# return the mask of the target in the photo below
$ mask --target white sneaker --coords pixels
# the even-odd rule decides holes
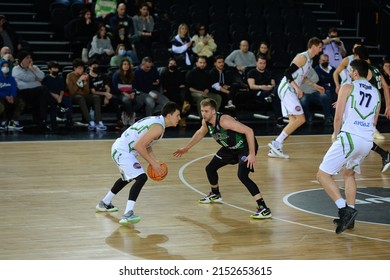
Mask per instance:
[[[279,158],[279,157],[276,153],[275,154],[271,148],[268,153],[268,156],[274,158]]]
[[[130,210],[130,211],[123,215],[121,220],[118,222],[122,225],[133,224],[138,223],[141,219],[140,217],[134,214],[133,210]]]
[[[384,140],[385,138],[385,136],[380,133],[377,129],[375,129],[374,134],[374,139],[380,140]]]
[[[225,104],[225,109],[231,109],[232,110],[236,108],[237,107],[233,104],[232,100],[228,100],[228,102],[226,106]]]
[[[99,122],[98,126],[97,124],[96,126],[96,130],[99,131],[103,131],[107,130],[107,126],[104,125],[103,122]]]
[[[274,140],[268,144],[268,146],[272,151],[275,156],[276,157],[288,159],[289,157],[288,155],[284,153],[282,148],[282,144],[281,144]]]

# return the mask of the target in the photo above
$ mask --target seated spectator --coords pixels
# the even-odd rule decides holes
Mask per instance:
[[[134,75],[131,62],[129,59],[125,59],[120,62],[119,69],[112,75],[113,97],[114,100],[118,100],[118,104],[123,105],[123,113],[119,107],[117,111],[118,127],[119,128],[122,126],[128,126],[132,125],[135,121],[136,114],[135,112],[141,108],[144,103],[142,101],[140,97],[139,99],[133,86],[134,79]]]
[[[303,96],[300,100],[301,105],[302,105],[308,125],[312,123],[313,115],[311,108],[314,105],[320,106],[322,108],[325,119],[324,124],[325,126],[329,127],[333,125],[333,122],[331,112],[331,102],[330,97],[326,94],[318,91],[313,87],[303,83],[301,86],[302,91],[304,92]],[[312,67],[308,72],[306,77],[315,84],[320,80],[315,70]]]
[[[12,76],[10,72],[9,62],[5,60],[0,60],[0,67],[1,71],[0,76],[0,130],[22,130],[23,128],[19,122],[20,116],[24,108],[24,104],[21,99],[17,97],[17,85],[15,80]]]
[[[81,11],[80,16],[74,23],[74,27],[69,31],[74,33],[68,35],[73,38],[74,41],[80,41],[82,48],[82,58],[84,62],[88,62],[88,50],[87,45],[91,42],[93,37],[96,33],[98,29],[98,25],[96,24],[93,16],[90,10],[86,8]]]
[[[197,106],[199,116],[201,116],[200,105],[201,101],[206,98],[210,98],[215,100],[217,104],[217,112],[221,106],[222,98],[220,94],[211,92],[211,81],[209,73],[205,71],[206,66],[207,62],[205,57],[199,56],[196,62],[196,67],[188,72],[186,76],[186,85],[189,90],[191,94],[192,98]]]
[[[191,98],[185,84],[185,77],[183,72],[178,70],[176,61],[170,57],[167,68],[162,72],[161,77],[161,85],[163,90],[163,94],[171,101],[175,102],[177,104],[181,107],[181,119],[179,122],[179,126],[184,127],[186,126],[186,118],[191,108]]]
[[[72,103],[69,94],[65,95],[64,90],[64,82],[63,78],[59,74],[60,65],[55,61],[48,61],[48,68],[49,74],[43,79],[42,84],[46,86],[49,91],[51,98],[49,98],[50,110],[50,116],[51,128],[54,132],[58,129],[57,118],[58,114],[61,110],[65,111],[66,121],[66,126],[70,128],[73,124],[72,115]]]
[[[92,94],[101,96],[101,102],[103,106],[107,106],[110,102],[112,98],[110,83],[108,76],[104,73],[101,72],[101,69],[98,60],[94,59],[89,62],[88,72],[89,76],[89,86],[91,93]]]
[[[84,72],[84,62],[80,59],[75,59],[72,63],[73,71],[68,74],[66,78],[66,84],[70,94],[72,98],[72,102],[78,104],[80,108],[82,115],[83,119],[88,123],[88,129],[92,131],[93,130],[105,130],[108,128],[102,123],[101,108],[101,101],[99,95],[95,95],[90,93],[89,82],[89,75]],[[94,120],[92,120],[87,106],[92,106],[94,111]]]
[[[169,100],[166,96],[163,95],[161,91],[160,78],[157,68],[153,64],[151,58],[145,57],[142,61],[140,65],[135,69],[134,74],[134,86],[138,92],[140,91],[148,95],[148,97],[152,97],[151,99],[149,98],[146,99],[146,105],[145,112],[147,116],[160,113],[162,108]]]
[[[267,109],[271,107],[275,115],[276,124],[279,128],[284,126],[283,118],[281,110],[281,102],[278,95],[275,91],[276,82],[272,72],[267,69],[267,60],[265,56],[260,53],[257,58],[256,68],[249,71],[247,76],[247,80],[249,87],[250,91],[249,92],[257,103],[259,103],[263,108]]]
[[[93,38],[91,44],[91,48],[89,52],[89,58],[92,59],[96,59],[100,61],[102,65],[109,65],[110,60],[114,53],[113,47],[112,47],[110,38],[107,35],[106,27],[105,26],[101,24],[98,29],[97,33]]]
[[[333,79],[334,71],[335,73],[335,68],[329,65],[329,56],[325,54],[321,54],[319,61],[319,65],[315,66],[314,69],[316,72],[319,78],[319,80],[317,84],[321,86],[325,89],[325,94],[329,97],[331,104],[335,103],[337,100],[337,95],[335,91],[335,84]],[[335,110],[332,105],[331,108],[331,113],[333,119],[335,111]]]
[[[213,92],[221,94],[222,100],[222,105],[226,109],[233,110],[237,107],[233,103],[233,101],[237,91],[236,85],[234,85],[232,80],[229,74],[226,70],[223,56],[215,56],[214,68],[210,72],[210,76],[212,88]]]
[[[16,53],[20,50],[22,49],[22,45],[16,33],[9,25],[4,15],[0,15],[0,48],[1,48],[5,46],[9,47],[11,51],[11,53]]]
[[[119,44],[123,44],[125,47],[127,54],[131,59],[133,64],[137,64],[140,62],[139,61],[138,57],[133,48],[133,44],[132,43],[131,38],[126,29],[124,25],[118,25],[117,29],[113,32],[111,41],[112,43],[113,48],[117,49]]]
[[[217,46],[212,35],[208,34],[206,30],[206,26],[203,24],[199,24],[196,33],[192,38],[193,44],[192,51],[198,56],[203,56],[207,57],[208,63],[211,66],[214,61],[213,60],[213,55],[217,48]]]
[[[134,26],[133,22],[132,17],[126,14],[126,4],[124,3],[119,3],[117,7],[115,15],[110,18],[109,23],[110,28],[111,32],[117,29],[119,25],[120,25],[124,26],[127,32],[127,34],[130,34],[130,36],[134,34]]]
[[[256,65],[256,58],[254,54],[250,51],[249,50],[249,46],[248,41],[244,40],[240,42],[240,48],[237,50],[232,51],[225,59],[225,63],[235,71],[239,75],[235,75],[235,81],[242,86],[244,86],[242,84],[246,81],[242,80],[245,78],[245,69],[248,67],[255,67]]]
[[[194,56],[192,52],[193,42],[189,35],[189,29],[187,24],[183,23],[179,25],[177,35],[173,38],[172,43],[172,49],[173,55],[177,63],[178,67],[182,70],[188,70],[192,68],[194,60]]]
[[[123,44],[118,44],[115,51],[115,55],[111,58],[110,62],[110,66],[115,67],[119,67],[119,66],[124,59],[129,59],[132,65],[133,63],[130,57],[128,56],[125,45]]]
[[[13,68],[12,75],[15,79],[17,84],[18,90],[18,94],[26,105],[32,106],[33,114],[33,120],[39,127],[43,132],[47,130],[46,121],[47,114],[48,108],[49,97],[50,97],[48,89],[42,85],[42,81],[46,74],[40,70],[37,66],[33,64],[32,58],[29,52],[22,50],[17,55],[19,64]]]
[[[270,69],[272,67],[271,54],[268,43],[264,41],[263,41],[261,42],[260,43],[259,48],[256,54],[257,58],[259,55],[263,55],[266,58],[267,62],[267,68]]]
[[[117,1],[115,0],[96,0],[95,7],[95,16],[97,21],[107,23],[108,25],[109,18],[114,14],[115,14],[117,7]]]
[[[154,20],[149,12],[149,8],[148,4],[144,3],[140,6],[138,15],[133,16],[134,34],[133,40],[138,56],[140,59],[147,56],[151,57],[151,46],[153,39],[154,33],[153,35],[154,29]]]
[[[12,73],[12,69],[13,67],[16,63],[14,56],[13,56],[10,48],[6,46],[5,46],[0,49],[0,59],[5,60],[8,62],[8,66],[10,71],[10,73]]]

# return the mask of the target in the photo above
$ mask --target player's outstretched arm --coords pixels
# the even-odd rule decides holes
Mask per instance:
[[[202,125],[194,134],[186,146],[175,151],[173,154],[174,157],[181,157],[184,153],[188,152],[188,150],[198,143],[207,133],[208,131],[206,124],[204,120],[202,120]]]

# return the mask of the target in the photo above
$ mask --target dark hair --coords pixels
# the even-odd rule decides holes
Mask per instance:
[[[216,55],[214,58],[214,62],[215,62],[220,59],[224,59],[224,56],[222,55]]]
[[[130,60],[131,59],[125,58],[120,63],[119,69],[118,69],[120,77],[121,82],[123,83],[127,83],[131,84],[133,82],[134,78],[134,71],[133,73],[131,66],[132,64]],[[128,62],[130,67],[129,66],[129,70],[125,73],[123,70],[123,64],[126,62]]]
[[[100,39],[106,39],[107,37],[107,27],[104,25],[106,24],[100,23],[98,26],[96,33],[97,38]],[[100,29],[104,27],[106,31],[106,34],[102,37],[100,37]]]
[[[360,77],[367,77],[369,69],[369,65],[368,64],[365,60],[359,59],[354,59],[350,64],[351,68],[357,71]]]
[[[56,61],[50,61],[46,64],[48,64],[48,69],[55,68],[60,68],[59,63]]]
[[[215,100],[210,98],[207,98],[203,99],[200,103],[201,108],[203,106],[209,106],[214,109],[217,110],[217,104]]]
[[[257,62],[259,59],[267,61],[267,57],[263,54],[258,54],[257,57]]]
[[[90,59],[88,62],[88,66],[93,66],[91,65],[96,64],[100,65],[100,61],[98,59],[94,58]]]
[[[390,63],[390,57],[386,56],[388,57],[383,58],[383,64],[388,63]]]
[[[82,59],[78,58],[77,58],[73,60],[72,64],[73,68],[76,68],[80,66],[84,67],[85,65],[85,64]]]
[[[357,46],[355,49],[355,50],[354,54],[358,56],[361,60],[365,60],[369,59],[369,52],[367,48],[365,46],[361,45],[362,46]]]
[[[168,114],[172,114],[179,110],[179,113],[181,109],[179,105],[178,105],[174,102],[168,101],[163,107],[161,113],[162,111],[162,116],[166,117]]]
[[[313,37],[309,39],[307,46],[308,49],[312,47],[313,45],[316,46],[320,46],[318,45],[323,44],[322,40],[317,37]]]
[[[205,56],[198,56],[196,60],[197,62],[201,59],[204,59],[207,63],[207,57]]]
[[[336,27],[330,27],[328,31],[328,33],[337,32],[338,34],[338,31]]]

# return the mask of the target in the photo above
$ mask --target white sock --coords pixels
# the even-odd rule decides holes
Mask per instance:
[[[135,203],[135,201],[129,200],[127,202],[125,213],[124,211],[125,214],[130,211],[134,209]]]
[[[354,209],[355,209],[355,205],[347,205],[350,207]]]
[[[95,125],[94,121],[90,121],[90,125],[92,126],[96,126]]]
[[[114,197],[115,197],[115,194],[110,191],[109,191],[105,197],[104,197],[102,201],[107,205],[109,205]]]
[[[338,199],[335,201],[335,203],[339,209],[342,208],[346,207],[346,201],[342,198]]]
[[[283,130],[280,134],[275,140],[276,141],[282,144],[284,141],[288,136],[288,134]]]

